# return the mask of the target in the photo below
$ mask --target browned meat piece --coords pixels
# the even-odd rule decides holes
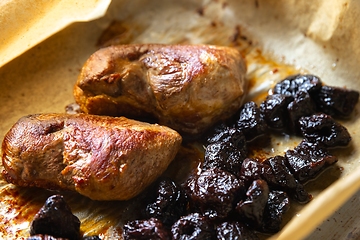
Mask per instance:
[[[245,79],[246,65],[240,53],[234,48],[204,45],[172,45],[147,44],[143,45],[122,45],[112,46],[98,50],[88,59],[83,68],[74,89],[75,99],[85,113],[116,116],[124,116],[132,118],[147,117],[151,116],[157,119],[160,124],[168,126],[176,130],[185,136],[195,136],[202,133],[216,122],[227,118],[240,108],[246,95],[247,83]]]
[[[121,117],[117,118],[82,114],[71,115],[67,114],[40,114],[21,118],[10,130],[5,136],[2,146],[3,157],[2,162],[5,169],[2,173],[8,182],[23,186],[33,186],[51,189],[65,189],[74,190],[94,200],[126,200],[135,196],[151,183],[164,171],[175,156],[181,144],[181,136],[175,131],[167,127],[140,122]]]

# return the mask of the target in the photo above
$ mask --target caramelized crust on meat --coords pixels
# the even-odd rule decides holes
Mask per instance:
[[[51,189],[62,189],[73,190],[94,200],[127,200],[138,194],[158,177],[168,166],[177,153],[182,141],[181,136],[175,131],[167,127],[135,121],[122,117],[117,118],[82,114],[73,115],[63,114],[40,114],[21,118],[7,133],[2,144],[2,162],[5,169],[2,173],[8,182],[23,186],[33,186]]]
[[[141,45],[118,45],[100,49],[91,56],[84,65],[74,88],[74,94],[76,101],[85,113],[115,116],[124,116],[132,118],[153,117],[157,119],[160,124],[169,126],[185,136],[196,136],[202,133],[216,122],[227,118],[240,108],[246,93],[247,83],[245,79],[246,65],[240,53],[235,48],[206,45],[176,45],[145,44]]]

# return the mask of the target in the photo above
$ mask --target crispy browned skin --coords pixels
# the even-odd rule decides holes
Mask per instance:
[[[73,115],[63,114],[40,114],[21,118],[7,133],[2,144],[2,162],[5,169],[2,173],[8,182],[23,186],[33,186],[51,189],[63,189],[74,190],[94,200],[126,200],[135,196],[158,177],[168,166],[175,156],[181,144],[181,136],[175,131],[169,128],[154,124],[149,124],[132,120],[122,117],[117,118],[82,114]]]
[[[152,116],[156,118],[160,124],[168,126],[178,131],[185,136],[195,136],[202,133],[216,122],[228,117],[241,107],[246,93],[247,83],[245,79],[246,65],[240,53],[235,48],[204,45],[173,45],[145,44],[143,45],[118,45],[100,49],[91,56],[84,65],[74,88],[74,94],[76,101],[85,113],[116,116],[126,116],[131,118]]]

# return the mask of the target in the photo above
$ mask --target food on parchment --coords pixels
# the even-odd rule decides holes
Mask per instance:
[[[187,136],[199,135],[218,121],[226,119],[241,107],[247,90],[247,82],[245,78],[246,68],[245,62],[239,52],[235,48],[205,45],[176,45],[145,44],[141,45],[122,45],[112,46],[98,50],[87,61],[83,67],[74,89],[75,99],[85,113],[136,118],[151,117],[156,119],[160,124],[168,126]]]
[[[328,147],[332,147],[347,146],[351,140],[351,136],[346,128],[334,120],[331,116],[322,113],[320,114],[314,114],[310,116],[305,116],[300,118],[299,123],[302,134],[304,138],[310,142],[318,142]]]
[[[311,143],[304,140],[293,150],[287,150],[285,154],[287,162],[287,166],[289,166],[290,171],[294,174],[295,178],[304,183],[318,176],[322,171],[322,170],[338,161],[337,157],[331,155],[324,145],[321,142]]]
[[[294,200],[303,204],[311,200],[311,196],[306,190],[304,184],[315,178],[326,168],[336,163],[338,159],[330,153],[332,148],[346,146],[350,143],[351,138],[347,130],[330,116],[319,112],[324,106],[324,102],[331,103],[327,111],[346,113],[336,117],[342,117],[351,115],[358,100],[358,92],[329,87],[333,91],[328,91],[326,101],[319,92],[327,90],[318,77],[311,75],[295,75],[286,78],[275,85],[271,94],[266,97],[259,106],[254,102],[245,103],[231,118],[218,123],[204,135],[202,140],[205,148],[204,161],[192,175],[181,185],[186,193],[188,201],[187,214],[177,220],[171,227],[171,232],[173,239],[186,239],[192,237],[204,237],[208,239],[227,239],[231,236],[235,238],[258,239],[253,231],[268,233],[276,233],[281,229],[283,217],[290,208],[290,202]],[[249,157],[250,144],[254,144],[254,140],[263,137],[269,137],[273,132],[277,133],[294,134],[305,138],[292,150],[287,150],[284,154],[268,157],[258,156]],[[175,195],[163,193],[163,197],[171,199]],[[338,96],[344,96],[346,91],[349,95],[346,101]],[[162,219],[157,219],[157,224],[163,224]],[[166,210],[158,208],[161,214]],[[177,186],[176,192],[182,192]],[[139,232],[144,231],[140,226]],[[171,206],[176,209],[176,204]],[[351,102],[347,105],[343,102]]]
[[[322,86],[316,98],[317,103],[321,111],[322,112],[332,116],[339,117],[349,117],[358,101],[359,97],[359,92],[342,88],[336,87],[326,86]]]
[[[126,200],[132,198],[143,190],[163,173],[175,156],[181,144],[182,138],[177,132],[167,127],[135,121],[122,117],[117,118],[84,114],[40,114],[23,117],[9,130],[4,139],[2,146],[3,157],[2,161],[4,168],[3,175],[8,182],[23,186],[33,186],[51,189],[60,189],[73,190],[94,200]]]

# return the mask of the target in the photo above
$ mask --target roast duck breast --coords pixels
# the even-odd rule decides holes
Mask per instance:
[[[247,82],[245,78],[246,64],[239,51],[234,48],[208,45],[186,45],[137,44],[133,45],[116,45],[100,49],[90,56],[82,69],[74,89],[74,96],[82,111],[86,113],[101,115],[122,116],[138,119],[150,117],[155,118],[159,124],[168,126],[177,131],[184,137],[199,135],[217,122],[226,119],[241,107],[247,90]]]
[[[2,162],[4,167],[3,175],[8,182],[21,186],[32,186],[58,190],[72,190],[95,200],[127,200],[137,195],[163,173],[175,156],[181,144],[182,138],[177,132],[167,127],[131,120],[124,117],[112,117],[83,114],[40,114],[23,117],[13,126],[5,136],[2,146]]]

